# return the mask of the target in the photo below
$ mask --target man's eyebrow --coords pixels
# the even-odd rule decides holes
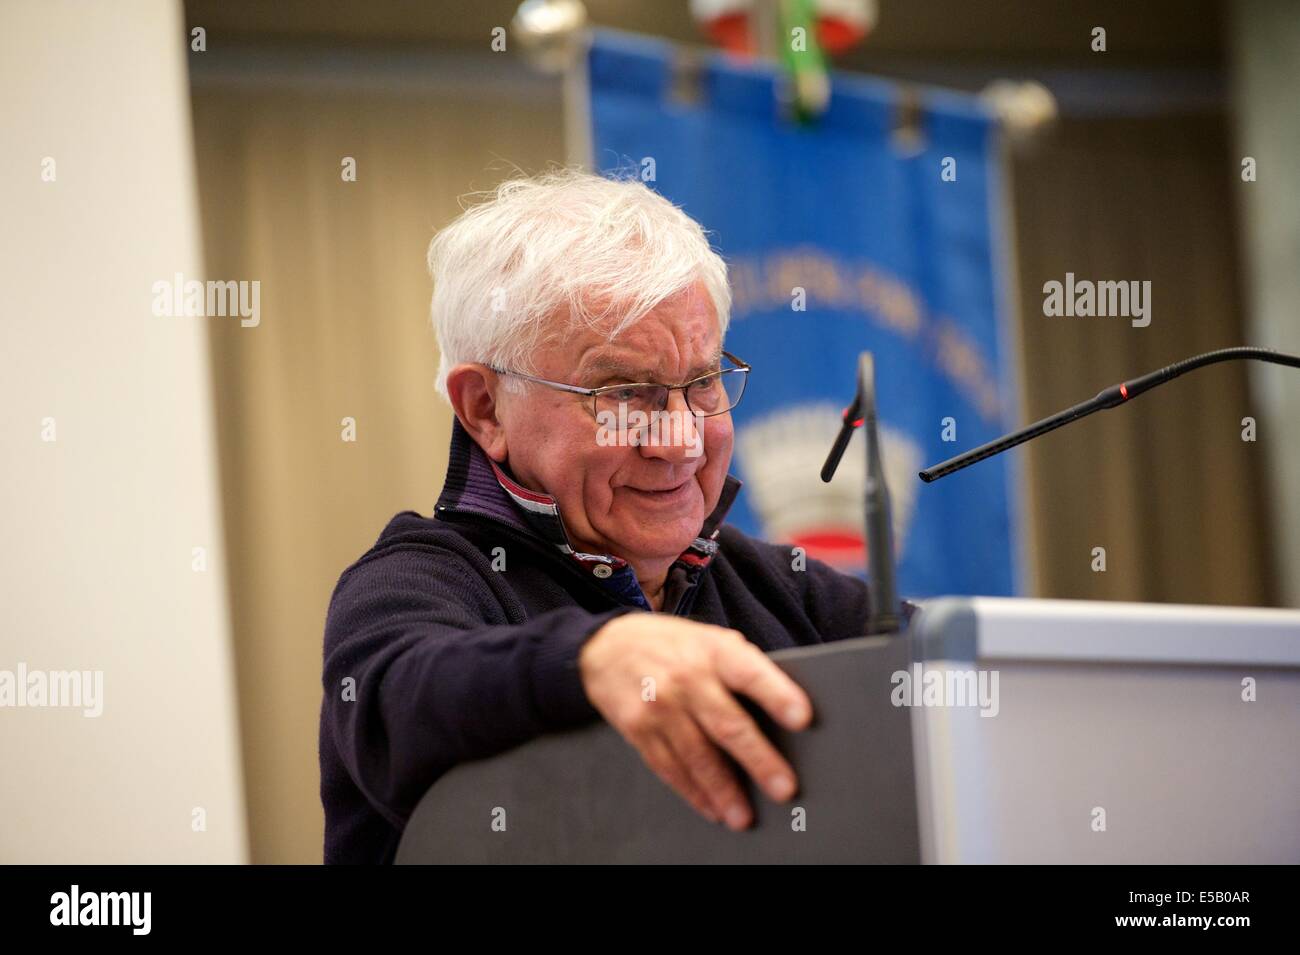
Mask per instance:
[[[654,374],[648,369],[635,369],[615,358],[605,357],[597,357],[587,365],[586,374],[591,375],[601,375],[605,377],[620,377],[630,381],[650,381]]]
[[[719,369],[721,364],[722,356],[722,350],[719,348],[710,360],[698,366],[688,373],[687,380],[691,380],[710,373]]]

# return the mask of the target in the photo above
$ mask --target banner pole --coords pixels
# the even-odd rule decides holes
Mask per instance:
[[[1018,238],[1015,219],[1014,174],[1010,144],[1003,122],[1000,118],[993,129],[994,153],[998,186],[993,205],[1001,222],[994,224],[998,297],[1003,316],[1001,350],[1004,357],[1004,392],[1009,420],[1025,420],[1025,377],[1024,318],[1019,282]],[[1038,559],[1038,510],[1033,482],[1030,477],[1032,451],[1027,451],[1021,460],[1012,460],[1006,470],[1013,539],[1012,549],[1017,561],[1014,585],[1018,596],[1038,596],[1040,585]]]
[[[566,162],[568,166],[591,170],[594,166],[589,68],[589,54],[591,43],[590,31],[583,31],[576,46],[576,50],[565,70],[562,85],[564,135]]]

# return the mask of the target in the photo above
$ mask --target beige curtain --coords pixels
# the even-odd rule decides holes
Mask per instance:
[[[1026,423],[1095,395],[1101,388],[1205,351],[1246,342],[1235,252],[1234,190],[1240,189],[1239,159],[1228,150],[1223,121],[1214,116],[1068,122],[1014,167],[1019,257]],[[1039,594],[1048,597],[1218,604],[1273,604],[1275,594],[1262,468],[1269,438],[1291,424],[1261,418],[1249,396],[1245,363],[1226,363],[1198,370],[1116,409],[1099,413],[1026,445],[1026,456]],[[1044,317],[1044,282],[1064,281],[1068,271],[1083,280],[1152,280],[1152,321],[1138,329],[1125,319]],[[1258,422],[1258,441],[1242,441],[1242,419],[1251,415]],[[1105,572],[1094,571],[1093,548],[1105,548]]]
[[[341,571],[369,547],[391,515],[404,508],[430,513],[444,473],[451,416],[432,388],[437,352],[426,314],[430,290],[423,253],[434,231],[459,212],[458,197],[471,188],[488,188],[518,165],[532,172],[563,158],[558,98],[509,98],[490,92],[333,94],[327,91],[276,92],[198,86],[194,112],[208,278],[261,281],[261,325],[245,328],[236,320],[212,320],[221,462],[253,862],[320,862],[323,828],[317,756],[322,630],[329,595]],[[357,182],[342,180],[344,157],[356,160]],[[355,441],[343,441],[345,417],[355,420]]]

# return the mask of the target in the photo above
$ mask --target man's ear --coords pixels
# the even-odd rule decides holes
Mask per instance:
[[[462,363],[452,368],[447,375],[446,384],[453,409],[461,424],[492,460],[502,464],[507,458],[507,445],[504,427],[498,416],[497,396],[501,385],[500,377],[487,366],[476,363]]]

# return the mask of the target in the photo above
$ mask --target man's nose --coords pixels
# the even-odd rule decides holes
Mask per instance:
[[[698,428],[696,417],[686,402],[683,391],[677,390],[669,393],[666,407],[661,411],[657,426],[651,428],[651,440],[642,444],[641,451],[643,455],[675,463],[692,460],[698,457],[702,451],[702,431]]]

